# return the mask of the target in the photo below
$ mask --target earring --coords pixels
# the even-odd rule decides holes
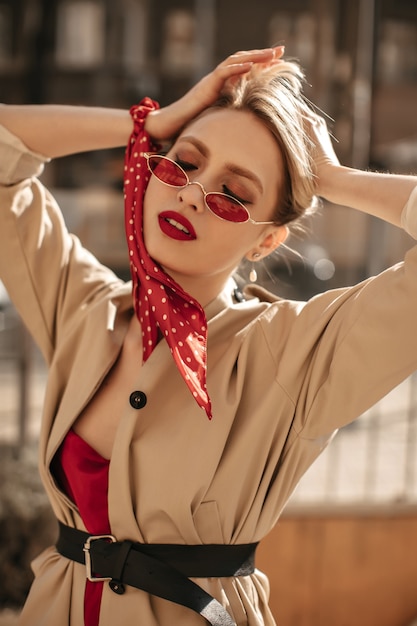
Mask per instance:
[[[257,274],[256,270],[254,266],[254,260],[260,258],[262,254],[258,253],[254,253],[252,256],[252,267],[249,274],[249,278],[250,282],[255,283],[257,280]]]

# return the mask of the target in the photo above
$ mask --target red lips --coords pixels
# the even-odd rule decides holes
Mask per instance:
[[[164,234],[173,239],[185,241],[193,240],[197,238],[195,231],[191,223],[183,215],[173,211],[164,211],[159,214],[158,219],[160,228]]]

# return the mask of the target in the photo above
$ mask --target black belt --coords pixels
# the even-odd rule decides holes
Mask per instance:
[[[124,583],[154,595],[185,606],[199,613],[213,626],[236,626],[235,622],[221,604],[189,578],[199,578],[244,576],[253,573],[256,543],[235,545],[197,545],[145,544],[133,542],[128,540],[118,541],[111,535],[93,535],[67,526],[59,522],[59,536],[56,547],[61,556],[86,565],[87,578],[91,581],[99,581],[108,580],[112,590],[119,594],[124,593]]]

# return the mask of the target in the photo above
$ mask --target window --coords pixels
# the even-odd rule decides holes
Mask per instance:
[[[93,68],[101,64],[104,58],[105,52],[105,8],[100,4],[90,0],[69,0],[61,3],[58,8],[57,21],[57,32],[56,61],[57,65],[63,68],[86,69]]]
[[[407,82],[417,82],[417,27],[415,23],[391,19],[385,19],[381,26],[381,34],[379,44],[377,63],[377,75],[381,83],[388,84],[395,84]]]
[[[12,40],[11,36],[12,28],[12,19],[10,7],[0,3],[0,66],[5,66],[12,60]]]
[[[169,12],[165,20],[163,45],[161,55],[161,66],[162,72],[176,78],[186,77],[190,75],[194,72],[196,63],[195,36],[196,27],[195,18],[191,12],[186,10],[177,9]]]

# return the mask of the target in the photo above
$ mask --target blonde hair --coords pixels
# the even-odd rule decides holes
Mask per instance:
[[[254,67],[247,75],[227,86],[213,107],[249,111],[263,122],[275,139],[282,153],[285,168],[283,188],[279,190],[279,202],[272,217],[278,225],[289,224],[298,225],[302,217],[313,213],[317,204],[315,192],[310,140],[305,130],[305,121],[309,108],[302,92],[304,77],[300,68],[295,62],[281,61],[266,69]]]

